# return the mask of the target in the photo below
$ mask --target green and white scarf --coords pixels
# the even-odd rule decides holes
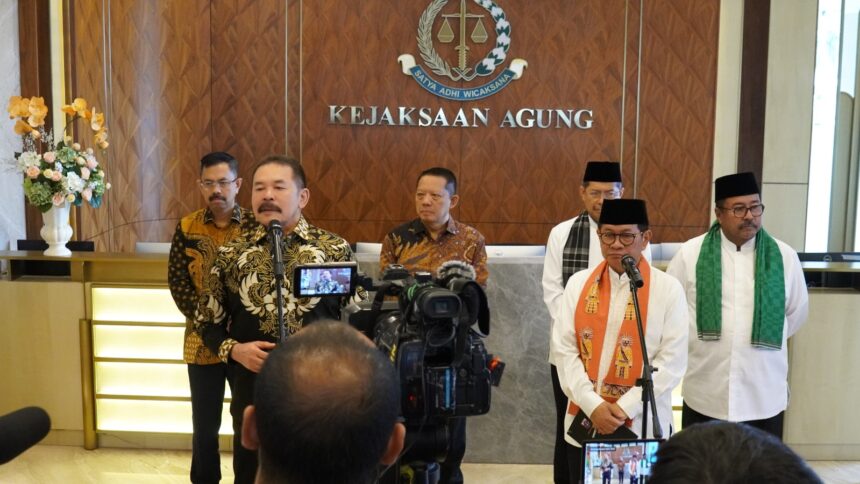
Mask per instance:
[[[781,350],[783,337],[785,313],[785,295],[784,270],[781,252],[776,241],[762,228],[756,236],[755,249],[754,310],[751,342],[754,347]],[[705,236],[696,266],[696,319],[698,338],[704,341],[719,340],[721,335],[722,300],[721,247],[721,234],[719,222],[715,222]]]

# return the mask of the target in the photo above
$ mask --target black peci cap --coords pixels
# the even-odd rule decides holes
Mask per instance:
[[[612,200],[604,200],[599,220],[599,224],[622,225],[634,224],[639,225],[649,225],[645,201],[637,199],[616,199]]]
[[[761,194],[753,172],[743,172],[735,174],[720,177],[715,180],[715,202],[731,197],[757,194]]]
[[[622,182],[620,166],[620,163],[608,161],[589,161],[586,166],[583,178],[583,183],[592,182]]]

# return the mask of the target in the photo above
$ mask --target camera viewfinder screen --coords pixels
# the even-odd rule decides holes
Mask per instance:
[[[623,470],[627,477],[635,477],[638,483],[646,482],[650,474],[651,467],[656,460],[656,453],[661,441],[648,439],[644,440],[593,442],[586,442],[582,450],[583,460],[583,473],[581,482],[588,484],[602,482],[606,482],[606,476],[617,476],[619,468]]]
[[[349,267],[314,267],[310,268],[302,268],[300,271],[298,285],[298,296],[303,297],[332,296],[343,296],[351,294],[351,286],[353,269]]]

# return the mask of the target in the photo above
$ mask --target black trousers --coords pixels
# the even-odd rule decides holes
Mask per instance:
[[[568,398],[562,391],[558,377],[557,369],[555,365],[550,365],[552,383],[556,412],[556,429],[553,462],[553,478],[555,484],[566,484],[577,481],[570,481],[570,473],[568,463],[567,447],[573,447],[564,440],[565,431],[564,421],[567,410],[568,402]]]
[[[752,426],[769,433],[777,437],[781,440],[783,439],[783,433],[784,411],[773,417],[766,419],[738,422]],[[682,411],[682,427],[684,428],[697,423],[701,423],[718,420],[707,416],[696,411],[684,403]]]
[[[219,432],[221,421],[227,371],[227,365],[220,363],[205,365],[187,364],[191,395],[193,434],[192,443],[192,459],[190,475],[190,481],[195,484],[217,483],[221,480],[219,445]]]
[[[566,451],[569,473],[569,482],[578,484],[582,481],[581,477],[583,472],[582,448],[576,447],[572,445],[567,445]]]
[[[234,434],[233,441],[233,467],[236,484],[254,484],[258,463],[257,458],[257,452],[244,448],[241,443],[241,433],[244,409],[253,403],[254,384],[256,377],[256,373],[250,371],[240,364],[231,362],[228,368],[228,373],[231,383],[232,399],[230,407],[230,412],[232,417]]]
[[[463,476],[460,468],[466,449],[466,417],[450,418],[448,424],[448,452],[447,450],[445,461],[440,463],[440,477],[439,484],[459,484],[463,483]]]

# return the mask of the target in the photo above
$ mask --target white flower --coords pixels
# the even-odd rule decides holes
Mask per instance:
[[[69,191],[73,193],[78,193],[82,191],[86,186],[86,182],[82,179],[74,172],[70,172],[67,176],[67,183]]]
[[[19,156],[18,161],[17,168],[19,172],[24,172],[30,167],[39,167],[40,163],[40,155],[32,151],[25,151]]]

